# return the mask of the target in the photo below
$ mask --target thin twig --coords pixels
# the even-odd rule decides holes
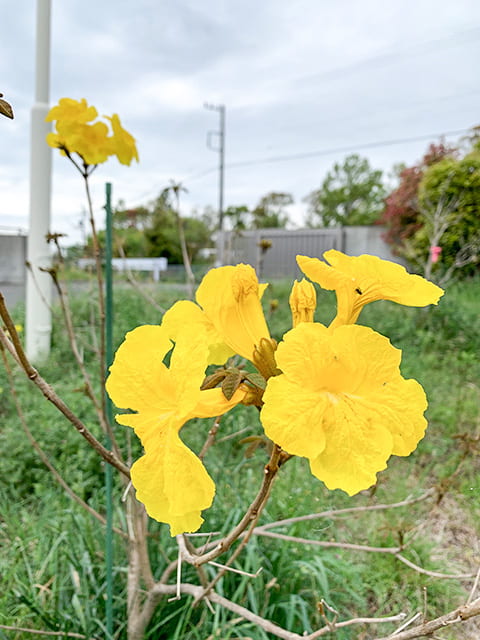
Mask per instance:
[[[55,467],[50,461],[48,457],[38,442],[33,435],[28,426],[14,385],[12,372],[4,350],[3,345],[0,344],[0,348],[9,383],[11,396],[12,396],[20,423],[24,431],[32,446],[44,464],[49,470],[57,482],[74,501],[105,526],[106,522],[105,518],[88,504],[74,492]],[[117,527],[113,527],[113,531],[125,538],[128,538],[128,534]]]
[[[130,469],[122,462],[110,451],[102,445],[88,429],[84,423],[75,415],[62,399],[58,396],[50,385],[43,379],[35,368],[30,363],[21,345],[14,325],[4,303],[3,295],[0,292],[0,315],[4,321],[11,338],[11,342],[4,332],[0,327],[0,341],[8,352],[12,355],[18,364],[20,365],[31,382],[37,386],[45,397],[50,402],[62,413],[103,459],[116,468],[130,479]]]
[[[0,624],[0,629],[8,631],[22,632],[27,633],[39,635],[53,636],[57,636],[74,638],[85,640],[98,640],[94,637],[85,635],[73,632],[57,631],[50,631],[38,630],[29,628],[9,626]]]
[[[466,603],[467,605],[470,604],[473,600],[473,598],[478,587],[480,579],[480,566],[477,572],[475,580]]]
[[[96,271],[98,291],[99,314],[100,326],[100,342],[99,365],[99,377],[101,389],[104,389],[105,373],[105,352],[106,347],[105,324],[105,303],[103,286],[102,265],[100,253],[100,247],[97,234],[93,211],[93,207],[88,177],[89,177],[88,168],[86,164],[82,175],[84,182],[88,206],[90,227],[92,232],[92,242],[96,267]],[[103,413],[105,414],[106,404],[105,394],[101,393],[101,405]]]
[[[315,540],[298,537],[269,531],[264,531],[260,526],[252,532],[256,535],[273,538],[295,543],[322,547],[325,548],[340,548],[355,551],[377,553],[383,553],[392,555],[401,562],[418,572],[432,577],[446,579],[466,579],[475,577],[475,573],[465,574],[448,574],[425,569],[409,560],[399,553],[403,549],[399,547],[375,547],[343,542]]]
[[[207,438],[198,456],[202,462],[209,448],[213,445],[215,441],[216,435],[220,426],[220,423],[222,416],[217,416],[215,419],[213,424],[208,433]]]
[[[255,498],[240,521],[227,536],[218,541],[213,549],[201,555],[197,555],[186,552],[183,559],[194,566],[198,566],[215,559],[229,549],[251,523],[256,520],[257,513],[262,510],[266,500],[268,498],[273,481],[279,469],[283,452],[278,445],[274,445],[270,459],[265,467],[262,484]]]
[[[408,497],[401,501],[394,503],[385,503],[374,505],[370,505],[346,508],[342,509],[334,509],[316,513],[293,517],[265,524],[257,527],[256,532],[263,531],[280,526],[289,525],[294,523],[307,521],[324,518],[335,518],[343,515],[360,513],[372,511],[383,510],[408,506],[432,497],[436,494],[436,490],[432,488],[421,495],[415,498]]]
[[[112,444],[115,454],[119,460],[122,460],[121,452],[116,439],[112,428],[102,408],[102,403],[99,403],[94,391],[90,376],[84,364],[83,359],[79,351],[75,335],[71,311],[68,299],[68,293],[59,280],[55,269],[48,270],[58,293],[61,308],[64,319],[71,350],[84,379],[86,392],[92,403],[103,431],[109,438]],[[102,379],[102,395],[105,393],[104,386]],[[60,248],[56,239],[58,251],[60,252]]]
[[[447,574],[435,571],[427,570],[414,563],[403,556],[399,553],[395,554],[395,556],[399,561],[418,572],[432,577],[446,579],[468,579],[473,578],[477,575],[475,573],[463,574]]]
[[[372,547],[372,546],[341,542],[316,540],[299,537],[268,531],[264,531],[261,527],[257,527],[253,532],[254,535],[257,535],[295,543],[322,547],[325,548],[341,548],[355,551],[379,553],[384,553],[396,556],[401,549],[400,547]]]
[[[480,615],[480,597],[469,604],[463,605],[452,611],[431,621],[423,623],[412,628],[398,633],[391,634],[381,638],[375,640],[410,640],[421,637],[430,636],[436,631],[464,621],[473,617]]]
[[[334,622],[304,637],[304,640],[315,640],[326,634],[337,630],[337,629],[359,624],[377,624],[391,622],[397,622],[403,620],[406,614],[404,612],[393,616],[377,618],[360,617],[338,622]]]

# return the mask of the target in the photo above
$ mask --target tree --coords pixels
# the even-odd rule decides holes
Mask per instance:
[[[253,218],[252,223],[252,227],[257,229],[264,228],[285,228],[289,220],[288,214],[286,208],[293,203],[293,198],[290,193],[278,192],[270,192],[261,198],[255,208],[251,211]]]
[[[311,192],[305,199],[308,204],[308,226],[324,226],[368,225],[374,223],[383,207],[383,200],[385,196],[385,188],[382,181],[382,171],[372,169],[367,159],[354,154],[345,158],[343,164],[335,163],[334,167],[327,175],[319,189]]]
[[[400,175],[400,185],[386,198],[386,207],[379,221],[387,225],[386,240],[391,243],[398,254],[405,257],[419,268],[425,275],[443,283],[447,282],[455,270],[462,269],[465,274],[472,270],[464,268],[479,261],[480,249],[480,204],[477,199],[480,188],[480,154],[477,137],[471,136],[472,146],[462,158],[457,148],[442,144],[430,146],[422,161],[418,165],[403,170]]]
[[[245,230],[248,228],[249,223],[248,219],[250,214],[249,208],[245,205],[231,205],[225,209],[224,214],[225,220],[229,220],[232,227],[232,230],[237,232]]]
[[[179,221],[168,188],[159,195],[152,206],[152,218],[150,226],[145,229],[145,235],[147,239],[147,255],[154,257],[164,256],[172,263],[181,264],[183,260],[179,231]],[[200,249],[211,245],[211,231],[205,219],[192,217],[181,217],[181,223],[185,239],[185,249],[191,262],[195,259]]]
[[[418,208],[418,189],[426,170],[439,161],[456,153],[456,148],[442,144],[430,144],[423,158],[418,164],[411,167],[401,167],[398,175],[399,185],[385,198],[385,206],[377,222],[386,226],[385,240],[392,245],[398,254],[403,255],[409,240],[423,225]]]

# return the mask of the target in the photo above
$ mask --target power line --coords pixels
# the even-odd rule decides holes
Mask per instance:
[[[225,164],[227,168],[232,168],[287,161],[329,155],[339,153],[343,153],[386,146],[390,146],[425,140],[430,140],[452,135],[459,135],[463,133],[467,133],[471,129],[461,129],[440,133],[397,139],[388,140],[327,149],[315,151],[273,156],[257,160],[248,160]]]
[[[347,153],[369,149],[405,144],[413,142],[438,139],[447,136],[459,135],[467,133],[471,130],[471,127],[462,129],[454,130],[438,133],[387,140],[373,142],[341,147],[337,147],[314,151],[285,154],[263,158],[256,160],[249,160],[225,163],[225,168],[230,169],[295,160],[332,155],[339,153]],[[202,178],[218,170],[216,166],[207,169],[187,175],[181,182],[188,183]],[[139,201],[142,197],[140,196],[134,200]],[[148,193],[143,195],[147,197]],[[154,192],[153,188],[150,193]]]

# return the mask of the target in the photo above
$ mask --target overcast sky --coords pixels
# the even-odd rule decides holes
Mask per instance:
[[[305,195],[319,186],[327,171],[351,151],[368,157],[373,167],[389,172],[396,162],[413,163],[423,155],[428,139],[376,146],[381,143],[469,129],[480,122],[480,2],[476,0],[193,0],[52,0],[51,105],[62,97],[85,98],[103,114],[119,113],[122,123],[136,138],[141,162],[127,169],[112,160],[98,168],[92,179],[95,207],[101,217],[105,181],[112,181],[114,202],[123,199],[129,207],[149,202],[172,180],[181,181],[190,192],[183,199],[183,213],[209,205],[218,206],[218,154],[206,148],[207,131],[218,129],[218,113],[204,109],[204,102],[226,105],[226,150],[225,205],[254,204],[270,190],[290,192],[296,203],[292,210],[295,223],[302,224]],[[13,105],[16,120],[0,119],[0,228],[29,226],[29,158],[30,112],[34,97],[35,0],[3,2],[0,17],[0,91]],[[80,239],[79,224],[85,203],[81,180],[67,160],[54,151],[52,197],[52,231],[68,232],[71,242]],[[446,137],[456,141],[461,134]]]

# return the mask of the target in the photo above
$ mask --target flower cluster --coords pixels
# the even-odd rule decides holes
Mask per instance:
[[[401,351],[393,347],[388,339],[371,329],[355,324],[364,305],[375,300],[384,299],[411,306],[435,305],[444,291],[418,276],[408,274],[403,267],[368,255],[353,258],[332,249],[323,255],[326,261],[299,255],[296,262],[307,277],[324,288],[336,290],[338,313],[329,327],[314,321],[316,298],[314,286],[305,279],[294,284],[290,298],[293,327],[278,344],[271,338],[260,303],[266,285],[260,285],[252,266],[242,264],[211,269],[197,289],[196,302],[179,301],[166,312],[160,326],[141,326],[129,333],[118,351],[107,381],[107,390],[116,406],[137,412],[118,415],[117,422],[134,428],[146,452],[132,467],[132,480],[139,499],[153,518],[170,524],[172,534],[195,531],[202,524],[201,511],[211,505],[215,487],[201,460],[178,438],[181,427],[191,418],[221,415],[238,403],[257,404],[265,435],[289,454],[308,458],[312,473],[331,489],[339,488],[352,495],[371,486],[391,455],[407,456],[415,449],[427,426],[423,415],[428,403],[420,383],[402,378],[400,371]],[[224,364],[234,353],[248,360],[258,369],[254,374],[227,366],[205,377],[208,364]]]
[[[56,132],[47,134],[47,142],[51,147],[60,149],[61,154],[71,156],[74,152],[81,158],[84,165],[89,166],[103,163],[111,156],[116,156],[121,164],[130,165],[133,159],[138,160],[138,155],[135,140],[122,126],[118,115],[113,113],[112,117],[104,116],[110,124],[110,128],[105,122],[98,120],[98,113],[96,107],[88,105],[85,99],[78,101],[68,98],[63,98],[47,114],[46,121],[55,123]]]

